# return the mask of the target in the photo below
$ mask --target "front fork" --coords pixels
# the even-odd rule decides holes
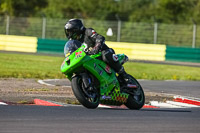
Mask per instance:
[[[82,78],[83,84],[83,88],[82,86],[84,93],[88,96],[86,97],[92,98],[96,98],[94,97],[98,96],[98,92],[91,80],[91,79],[87,73],[81,73],[80,75]]]
[[[90,78],[88,74],[86,73],[81,73],[80,76],[82,77],[83,83],[85,88],[87,88],[91,87],[91,83],[92,83]]]

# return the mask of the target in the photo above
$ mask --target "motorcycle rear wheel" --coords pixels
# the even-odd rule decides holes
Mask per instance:
[[[80,103],[85,107],[90,109],[94,109],[98,107],[99,103],[99,99],[100,101],[98,93],[93,94],[96,96],[94,97],[90,97],[82,90],[85,89],[83,84],[83,80],[82,80],[81,76],[74,76],[76,77],[72,78],[72,83],[71,81],[72,87],[72,89],[75,96]]]
[[[125,102],[125,106],[129,108],[129,109],[133,109],[137,110],[141,109],[144,105],[145,101],[145,97],[144,92],[141,85],[139,83],[135,78],[130,75],[128,75],[128,79],[131,80],[131,81],[134,85],[135,83],[137,87],[138,88],[134,90],[135,95],[134,93],[134,95],[130,94],[128,98],[126,104]]]

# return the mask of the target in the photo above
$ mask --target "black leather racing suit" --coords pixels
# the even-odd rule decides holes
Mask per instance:
[[[94,48],[92,49],[93,53],[94,54],[98,53],[100,50],[102,53],[102,60],[105,62],[112,68],[117,72],[121,72],[119,71],[123,69],[123,68],[121,64],[119,62],[117,56],[116,56],[114,51],[113,49],[108,47],[105,43],[105,38],[97,33],[96,32],[94,29],[90,28],[86,28],[83,34],[79,40],[81,42],[87,44],[88,48]]]

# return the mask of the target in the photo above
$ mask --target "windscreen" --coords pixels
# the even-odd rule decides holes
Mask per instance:
[[[81,42],[80,42],[76,40],[69,40],[65,45],[64,49],[64,53],[65,57],[66,57],[72,53],[76,50],[81,46]]]

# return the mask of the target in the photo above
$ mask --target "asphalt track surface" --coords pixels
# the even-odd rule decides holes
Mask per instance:
[[[139,81],[143,87],[145,89],[154,92],[170,94],[180,95],[185,96],[197,98],[200,98],[200,82],[198,81],[167,81],[155,81],[146,80],[142,81]]]
[[[115,109],[110,109],[100,108],[92,110],[93,109],[87,109],[81,106],[56,107],[34,106],[0,106],[0,133],[132,133],[136,132],[147,133],[173,133],[171,132],[180,133],[200,133],[200,108],[178,109],[145,109],[137,110]]]
[[[137,132],[146,133],[200,133],[200,108],[182,108],[176,109],[172,108],[168,109],[164,108],[146,109],[144,108],[140,110],[117,109],[99,108],[93,110],[91,109],[87,109],[82,106],[71,106],[71,105],[63,107],[50,107],[30,105],[22,106],[3,106],[3,104],[0,108],[0,133],[133,133]],[[200,82],[190,81],[146,81],[140,80],[141,85],[143,86],[144,90],[157,92],[174,94],[187,96],[191,96],[199,98],[200,94]],[[70,85],[69,81],[65,79],[61,80],[50,80],[46,82],[51,84],[58,85]]]

